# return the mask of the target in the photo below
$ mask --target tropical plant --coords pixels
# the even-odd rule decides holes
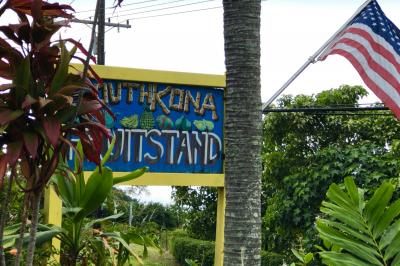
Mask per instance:
[[[292,249],[292,252],[295,256],[300,262],[294,262],[289,265],[292,266],[297,266],[295,265],[301,266],[305,266],[309,265],[309,263],[313,260],[314,256],[314,254],[312,253],[307,253],[307,254],[300,250],[298,250]]]
[[[90,240],[85,236],[92,231],[92,226],[97,223],[103,222],[112,219],[116,219],[120,217],[122,213],[90,221],[84,220],[93,212],[100,207],[112,190],[112,186],[138,177],[145,173],[148,168],[144,167],[131,172],[124,176],[120,177],[114,177],[110,168],[104,166],[108,159],[113,149],[115,142],[114,137],[107,151],[104,155],[98,167],[94,170],[85,182],[84,172],[80,171],[80,163],[84,156],[82,142],[78,142],[74,161],[75,171],[71,171],[66,162],[60,162],[58,169],[52,178],[52,182],[57,193],[62,200],[64,217],[63,226],[57,237],[62,241],[63,255],[63,262],[67,265],[76,265],[79,254],[89,241],[91,243],[96,240]],[[109,235],[102,233],[100,237],[110,237],[123,243],[122,247],[125,247],[134,256],[141,261],[134,251],[126,244],[126,240],[117,233],[110,233]],[[94,245],[97,251],[98,246],[98,242]]]
[[[262,127],[260,69],[260,22],[261,0],[253,0],[239,1],[233,0],[223,0],[226,78],[224,130],[225,140],[225,169],[226,203],[224,251],[224,265],[260,265],[261,223],[260,178],[262,174],[261,152],[262,138]]]
[[[328,200],[322,202],[321,211],[327,217],[319,218],[316,223],[316,227],[327,249],[319,253],[322,258],[323,263],[330,265],[355,265],[359,266],[366,265],[400,265],[400,198],[395,201],[392,198],[394,190],[394,186],[389,182],[383,182],[381,186],[375,191],[372,197],[368,201],[364,197],[365,191],[357,187],[354,181],[351,177],[346,177],[344,183],[344,187],[336,184],[331,185],[326,195]]]
[[[146,258],[148,257],[148,247],[157,248],[161,253],[162,251],[159,245],[155,243],[151,237],[135,232],[135,230],[131,230],[125,233],[121,232],[114,232],[106,233],[100,232],[99,235],[89,240],[90,245],[97,253],[97,258],[96,265],[108,265],[123,266],[127,263],[132,266],[135,260],[141,264],[144,262],[141,259],[136,253],[134,249],[135,245],[143,246],[143,252],[141,257]]]
[[[22,210],[21,236],[23,236],[26,226],[27,210],[31,209],[30,241],[28,246],[26,265],[32,265],[35,246],[35,240],[38,221],[39,204],[42,192],[57,167],[58,163],[72,145],[69,139],[73,136],[80,137],[86,157],[97,164],[100,164],[100,154],[104,137],[109,137],[109,132],[104,125],[104,114],[101,110],[104,106],[103,102],[99,99],[97,90],[85,74],[69,74],[69,65],[72,58],[87,62],[75,55],[76,50],[80,49],[83,53],[88,54],[81,44],[71,39],[52,40],[54,35],[60,28],[69,24],[64,20],[73,17],[68,11],[74,11],[70,6],[38,0],[30,0],[24,1],[8,0],[0,7],[0,17],[7,11],[13,11],[19,19],[19,23],[0,27],[0,31],[6,38],[0,37],[0,78],[11,81],[0,86],[0,140],[2,150],[0,154],[0,188],[8,168],[13,176],[18,163],[25,178],[25,185],[22,189],[26,192],[25,206]],[[0,248],[0,263],[4,263],[4,256]],[[18,265],[21,249],[19,245],[16,264]],[[66,42],[75,46],[69,51],[66,47]]]

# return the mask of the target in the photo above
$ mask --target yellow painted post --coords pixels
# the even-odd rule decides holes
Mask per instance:
[[[62,202],[57,195],[52,187],[45,189],[44,201],[44,205],[45,221],[48,224],[53,224],[61,227],[62,217]],[[60,242],[57,238],[53,238],[52,242],[52,246],[57,250],[59,251],[60,249]],[[59,262],[60,258],[59,254],[54,254],[53,259],[57,262]]]
[[[217,214],[216,234],[215,245],[215,252],[214,265],[217,266],[223,266],[224,250],[224,233],[225,215],[226,197],[225,192],[225,188],[223,187],[219,187],[218,190]]]

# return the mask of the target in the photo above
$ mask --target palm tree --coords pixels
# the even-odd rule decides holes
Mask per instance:
[[[226,89],[225,129],[226,151],[226,203],[225,226],[224,257],[224,265],[260,265],[261,229],[260,196],[261,158],[262,128],[260,70],[260,22],[261,0],[223,0],[224,12],[224,28],[227,88]]]

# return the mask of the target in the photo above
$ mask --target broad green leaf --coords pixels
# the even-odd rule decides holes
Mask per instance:
[[[367,230],[363,224],[363,220],[360,224],[360,220],[354,219],[345,212],[341,211],[334,211],[334,210],[322,207],[319,209],[324,213],[330,215],[334,217],[340,221],[351,226],[352,228],[357,229],[365,233],[368,233],[368,228]]]
[[[310,263],[313,259],[314,255],[311,253],[309,253],[305,255],[304,258],[304,263],[306,264]]]
[[[5,235],[5,236],[14,234],[19,231],[21,224],[19,223],[17,224],[13,224],[15,225],[8,226],[4,228],[3,235]]]
[[[111,169],[107,167],[103,167],[102,173],[97,172],[93,172],[89,178],[86,184],[85,193],[81,201],[80,205],[83,209],[75,216],[74,220],[75,222],[85,217],[98,208],[106,198],[110,192],[112,188],[113,182],[113,178]]]
[[[77,144],[76,148],[76,152],[74,160],[74,165],[76,181],[75,185],[77,205],[78,207],[85,193],[86,185],[83,171],[82,167],[79,167],[80,165],[83,166],[83,162],[84,158],[83,153],[83,148],[81,143],[80,140]]]
[[[303,255],[298,252],[297,250],[293,249],[291,249],[292,253],[296,256],[297,259],[304,263]]]
[[[386,261],[390,259],[395,256],[397,256],[400,252],[400,231],[396,236],[391,242],[389,246],[386,248],[384,258]]]
[[[388,182],[384,182],[375,192],[373,196],[367,203],[365,207],[364,212],[368,221],[370,225],[375,226],[376,226],[376,222],[377,222],[384,211],[386,207],[392,196],[394,189],[393,185]]]
[[[391,205],[390,206],[384,213],[381,217],[374,229],[373,233],[375,238],[377,238],[381,236],[381,235],[385,230],[400,213],[400,199],[399,199]]]
[[[346,177],[344,181],[346,189],[349,195],[353,202],[356,206],[359,204],[359,196],[358,189],[354,181],[351,177]]]
[[[101,161],[101,164],[103,167],[108,160],[114,148],[116,140],[116,136],[113,136],[112,140],[106,152]]]
[[[368,235],[360,233],[360,231],[354,230],[344,224],[336,222],[330,221],[331,220],[320,219],[321,222],[325,223],[325,224],[340,230],[341,231],[346,233],[351,236],[367,243],[373,246],[375,243],[373,239]]]
[[[113,184],[115,185],[124,182],[126,182],[139,177],[143,175],[149,168],[147,167],[144,167],[137,169],[126,175],[121,177],[115,177],[113,180]]]
[[[81,207],[77,207],[67,208],[63,207],[65,208],[62,208],[62,213],[65,214],[75,214],[82,210],[82,208]]]
[[[114,233],[115,234],[109,233],[105,233],[104,236],[107,236],[116,240],[123,245],[124,248],[133,256],[134,256],[137,261],[140,265],[143,265],[143,261],[142,260],[129,244],[118,234]]]
[[[376,258],[380,254],[374,249],[360,241],[356,241],[348,236],[347,236],[339,231],[332,228],[326,225],[319,219],[317,222],[317,229],[323,239],[325,238],[334,244],[340,246],[344,249],[356,255],[361,259],[368,261],[374,265],[381,265],[381,262]]]
[[[382,250],[393,241],[393,240],[400,231],[400,220],[399,220],[393,224],[385,231],[380,240],[379,244],[379,248]]]
[[[326,195],[332,202],[342,207],[346,207],[350,209],[355,209],[353,205],[352,206],[351,201],[348,195],[344,192],[341,189],[337,184],[331,184]]]
[[[393,259],[391,266],[400,266],[400,253],[396,254],[398,255]]]
[[[320,256],[325,260],[329,262],[328,265],[342,266],[346,265],[347,266],[369,266],[372,265],[368,262],[366,262],[355,257],[349,254],[342,253],[338,252],[319,252]],[[384,265],[382,264],[378,264],[382,266]]]
[[[55,189],[58,195],[62,200],[64,204],[68,207],[76,207],[75,203],[74,205],[75,200],[75,196],[74,189],[71,182],[70,181],[70,177],[65,176],[59,173],[57,173],[52,176],[52,181],[56,189]]]
[[[119,218],[123,215],[123,213],[120,213],[113,215],[97,219],[93,220],[89,221],[91,222],[86,223],[84,227],[87,229],[92,227],[93,225],[97,223],[101,223],[105,221],[118,219]]]

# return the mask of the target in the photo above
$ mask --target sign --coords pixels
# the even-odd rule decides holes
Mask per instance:
[[[106,112],[106,126],[112,131],[116,138],[116,142],[113,152],[107,164],[113,171],[125,172],[148,165],[150,172],[165,173],[223,173],[223,124],[224,104],[223,100],[224,92],[221,88],[201,86],[150,82],[109,79],[103,79],[103,84],[98,86],[100,97],[111,109],[116,117],[116,121]],[[89,171],[94,169],[94,164],[85,163],[84,170]]]

